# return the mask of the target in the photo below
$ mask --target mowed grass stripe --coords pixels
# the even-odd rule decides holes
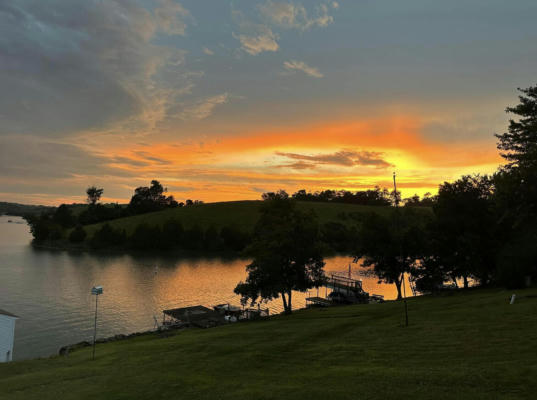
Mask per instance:
[[[451,296],[414,298],[409,300],[410,327],[402,327],[402,302],[298,311],[290,316],[276,316],[267,321],[238,324],[205,330],[185,330],[164,339],[153,335],[97,346],[97,360],[91,361],[91,349],[75,351],[68,356],[0,365],[0,397],[7,399],[74,399],[91,397],[122,399],[171,398],[206,399],[295,399],[299,398],[392,399],[407,397],[429,399],[516,399],[533,398],[537,390],[537,296],[537,289],[517,291],[518,298],[514,306],[508,303],[511,292],[495,289],[479,289]]]

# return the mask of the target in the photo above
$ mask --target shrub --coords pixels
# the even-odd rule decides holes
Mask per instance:
[[[235,227],[223,227],[220,233],[220,236],[222,240],[224,248],[228,250],[236,251],[240,251],[244,250],[246,246],[250,243],[251,239],[251,235],[242,231]]]
[[[137,250],[146,250],[160,248],[164,246],[161,242],[162,236],[162,232],[159,227],[154,226],[150,226],[144,223],[139,225],[138,225],[133,233],[129,238],[128,242],[130,247]]]
[[[124,231],[114,230],[107,222],[94,234],[90,241],[90,245],[95,248],[100,248],[115,247],[124,244],[126,239]]]
[[[69,241],[73,243],[80,243],[84,241],[87,235],[86,231],[84,229],[81,225],[77,225],[70,234],[69,237]]]

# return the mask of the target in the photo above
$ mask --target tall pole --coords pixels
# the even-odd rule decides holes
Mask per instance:
[[[92,360],[96,359],[95,358],[95,351],[96,339],[97,321],[97,315],[98,299],[98,295],[96,295],[95,315],[94,326],[94,330],[93,347]]]
[[[403,268],[402,275],[402,281],[401,283],[403,287],[403,298],[405,313],[405,327],[409,326],[408,325],[408,310],[406,297],[405,276],[405,272]],[[398,237],[399,242],[400,258],[401,267],[403,267],[403,262],[402,249],[399,219],[399,215],[396,215],[397,219],[396,218],[397,224],[397,231],[399,238]],[[393,174],[394,192],[395,207],[398,208],[399,203],[399,199],[397,193],[396,178],[396,174],[394,170]]]

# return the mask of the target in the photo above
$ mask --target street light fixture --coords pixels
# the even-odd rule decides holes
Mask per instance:
[[[98,297],[99,295],[103,294],[103,290],[102,286],[94,286],[91,290],[91,294],[96,296],[95,309],[94,330],[93,347],[93,351],[92,358],[94,361],[95,357],[95,347],[96,341],[97,321],[97,317]]]

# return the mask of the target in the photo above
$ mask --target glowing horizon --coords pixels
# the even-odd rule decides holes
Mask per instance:
[[[532,18],[537,8],[530,0],[508,6],[493,3],[485,9],[474,3],[430,4],[390,1],[381,5],[358,2],[317,0],[313,2],[262,0],[214,1],[210,7],[193,0],[144,0],[129,2],[86,2],[76,7],[66,0],[47,6],[26,0],[0,8],[1,29],[6,40],[0,42],[0,54],[4,54],[0,82],[5,89],[0,96],[0,201],[53,205],[85,201],[85,188],[93,185],[104,188],[103,202],[128,202],[136,186],[147,186],[153,178],[159,180],[177,200],[198,199],[206,202],[259,199],[262,192],[279,190],[362,190],[377,187],[392,189],[392,172],[396,170],[402,197],[436,192],[439,184],[467,174],[492,174],[502,162],[492,134],[504,131],[508,120],[504,107],[516,103],[516,87],[534,84],[537,61],[537,29]],[[504,18],[507,8],[514,18]]]

